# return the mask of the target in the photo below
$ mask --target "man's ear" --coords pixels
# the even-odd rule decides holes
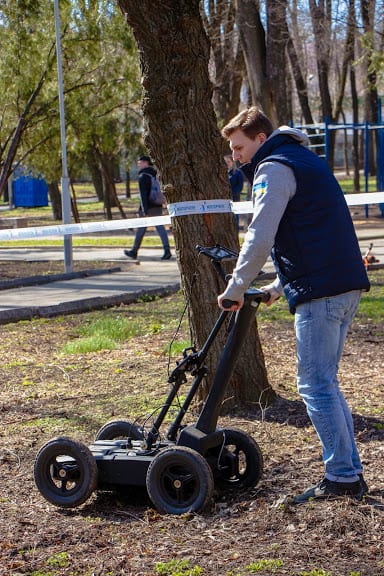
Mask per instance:
[[[267,137],[267,135],[265,133],[261,132],[258,135],[260,140],[260,144],[262,144],[266,141]]]

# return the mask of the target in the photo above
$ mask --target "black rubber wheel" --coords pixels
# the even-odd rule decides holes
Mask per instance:
[[[96,462],[89,448],[83,444],[66,437],[58,437],[46,443],[39,451],[36,457],[34,467],[34,477],[37,488],[46,500],[58,507],[69,508],[77,507],[86,501],[97,487],[98,477],[98,470]]]
[[[115,420],[107,423],[98,430],[95,440],[114,440],[130,438],[134,440],[140,440],[144,439],[143,431],[136,425],[128,421],[120,420]]]
[[[263,457],[260,448],[254,439],[243,431],[235,429],[224,429],[224,445],[220,450],[218,455],[217,466],[219,470],[219,474],[216,483],[219,488],[231,488],[241,489],[255,486],[260,480],[263,470]]]
[[[181,446],[173,446],[162,450],[151,463],[147,472],[146,483],[149,496],[154,505],[160,513],[171,514],[181,514],[189,512],[197,512],[203,509],[212,498],[214,483],[211,469],[204,457],[194,450]]]

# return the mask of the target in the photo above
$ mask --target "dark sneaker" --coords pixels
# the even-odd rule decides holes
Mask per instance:
[[[165,249],[163,256],[162,255],[161,260],[167,260],[171,259],[171,253],[169,249]]]
[[[124,254],[128,257],[133,259],[137,259],[137,252],[133,250],[124,250]]]
[[[310,488],[301,494],[294,497],[293,502],[296,504],[307,502],[314,499],[323,499],[340,496],[349,496],[361,500],[362,496],[364,495],[361,481],[352,482],[348,483],[344,482],[334,482],[324,477],[317,485]]]
[[[369,489],[367,484],[363,476],[363,474],[359,474],[359,477],[361,486],[362,496],[363,496],[368,493]]]

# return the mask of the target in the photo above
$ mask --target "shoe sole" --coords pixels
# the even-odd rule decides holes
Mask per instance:
[[[365,494],[362,490],[359,494],[336,494],[332,493],[321,495],[316,495],[310,496],[304,499],[298,499],[301,497],[292,497],[293,504],[304,504],[310,502],[321,500],[332,500],[340,498],[351,498],[358,501],[362,501]]]

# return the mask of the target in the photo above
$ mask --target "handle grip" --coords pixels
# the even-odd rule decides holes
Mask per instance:
[[[271,296],[270,292],[266,291],[256,290],[251,296],[253,301],[257,301],[266,303],[267,302],[268,302],[271,297]],[[233,305],[237,305],[238,303],[239,302],[228,299],[224,299],[221,304],[223,309],[230,309]]]
[[[230,309],[233,305],[237,305],[238,303],[239,302],[228,299],[224,299],[221,304],[222,304],[223,309]]]

